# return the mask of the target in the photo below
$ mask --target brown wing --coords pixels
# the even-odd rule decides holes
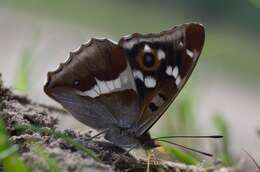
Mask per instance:
[[[119,43],[124,49],[127,55],[128,60],[131,66],[136,85],[142,106],[141,113],[133,128],[135,128],[136,135],[139,136],[146,132],[161,116],[164,113],[175,98],[186,82],[194,68],[202,49],[204,42],[204,29],[202,25],[194,23],[174,27],[173,29],[156,34],[150,34],[142,35],[137,33],[132,35],[129,37],[122,38]]]
[[[51,97],[60,103],[63,107],[69,111],[80,121],[94,128],[108,128],[112,126],[117,126],[123,128],[128,128],[135,121],[139,112],[139,98],[138,98],[130,67],[125,56],[123,49],[117,45],[106,39],[93,39],[87,44],[83,45],[76,51],[71,53],[69,58],[66,63],[61,64],[55,72],[48,73],[48,80],[43,90]]]

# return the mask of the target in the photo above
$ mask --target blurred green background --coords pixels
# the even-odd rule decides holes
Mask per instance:
[[[178,135],[187,134],[191,135],[223,133],[228,136],[224,146],[214,146],[220,141],[204,141],[197,144],[190,140],[186,141],[180,140],[179,142],[202,149],[217,152],[220,148],[226,156],[226,162],[230,163],[231,159],[241,159],[242,149],[247,150],[260,162],[260,139],[256,132],[260,127],[260,95],[259,91],[260,85],[260,60],[259,56],[260,40],[260,0],[220,0],[216,1],[202,0],[191,1],[171,0],[158,1],[154,0],[133,1],[99,0],[95,1],[83,0],[61,0],[57,1],[49,0],[0,0],[0,71],[6,84],[15,88],[21,92],[26,93],[33,99],[37,97],[38,102],[53,103],[42,91],[42,87],[46,78],[47,71],[52,70],[61,62],[65,61],[69,53],[92,37],[107,37],[116,41],[122,36],[136,32],[144,33],[157,32],[187,22],[200,22],[206,27],[206,42],[199,62],[190,80],[166,114],[152,129],[153,135],[157,136],[177,134]],[[65,119],[61,128],[77,126]]]

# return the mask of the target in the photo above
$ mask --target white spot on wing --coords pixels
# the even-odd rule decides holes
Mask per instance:
[[[94,89],[97,93],[98,94],[100,94],[100,90],[98,86],[96,85],[95,84]]]
[[[104,93],[108,93],[109,91],[109,87],[108,89],[107,85],[105,81],[101,81],[97,79],[96,80],[97,84],[100,89],[101,93],[103,94]]]
[[[128,83],[128,76],[124,75],[122,78],[123,85],[125,83]]]
[[[194,56],[194,54],[191,50],[187,49],[186,50],[186,54],[191,58],[195,57]]]
[[[134,70],[133,73],[134,78],[136,79],[140,79],[142,82],[144,80],[142,72],[138,70]]]
[[[163,50],[159,49],[157,52],[157,57],[158,55],[159,60],[165,59],[165,52]]]
[[[152,77],[150,76],[146,76],[148,77],[145,77],[144,82],[146,87],[149,88],[154,88],[156,85],[156,80]]]
[[[178,76],[175,81],[176,86],[180,86],[179,85],[181,82],[181,78],[182,77]]]
[[[179,47],[182,48],[184,46],[182,41],[179,42]]]
[[[116,88],[120,88],[121,87],[121,83],[120,78],[118,78],[114,80],[114,83]]]
[[[93,87],[92,89],[84,92],[83,91],[84,95],[94,98],[98,96],[98,95],[94,89]]]
[[[135,87],[134,77],[129,77],[131,76],[133,71],[130,70],[130,66],[128,65],[126,69],[122,72],[120,74],[116,79],[107,81],[103,81],[96,78],[95,77],[96,83],[91,89],[84,91],[76,91],[76,93],[82,96],[88,96],[92,98],[98,97],[99,96],[103,94],[111,93],[127,89],[134,89],[132,90],[136,91],[136,85]],[[139,71],[141,73],[141,77],[143,77],[143,74]]]
[[[124,44],[124,46],[128,49],[132,49],[135,43],[134,41],[131,41]]]
[[[95,86],[89,90],[83,92],[81,91],[76,91],[76,93],[82,96],[87,96],[93,98],[97,97],[98,96],[99,96],[98,92],[96,92],[95,87]]]
[[[151,47],[149,45],[145,44],[144,48],[144,52],[147,53],[151,53],[152,51]]]
[[[114,89],[115,89],[115,88],[112,81],[107,81],[107,85],[110,91]]]
[[[172,66],[167,66],[166,71],[165,71],[167,75],[171,76],[172,74]]]
[[[172,72],[172,76],[175,78],[177,78],[179,71],[178,67],[176,66],[175,66]]]

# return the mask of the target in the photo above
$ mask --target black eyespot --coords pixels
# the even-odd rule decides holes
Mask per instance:
[[[153,54],[149,53],[145,53],[143,59],[143,64],[147,67],[152,67],[155,63],[155,56],[154,58]]]
[[[154,112],[158,110],[158,108],[153,102],[149,104],[149,107],[152,112]]]
[[[74,80],[73,83],[74,86],[79,86],[80,85],[80,81],[78,80]]]

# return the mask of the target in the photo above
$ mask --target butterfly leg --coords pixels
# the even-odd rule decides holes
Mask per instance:
[[[160,159],[156,156],[155,149],[152,149],[151,152],[151,163],[156,166],[160,165],[161,163]]]
[[[135,144],[131,147],[125,152],[118,157],[113,163],[113,165],[117,164],[122,158],[122,157],[127,155],[127,153],[128,155],[130,151],[131,151],[139,145],[137,144]]]
[[[99,136],[107,132],[108,132],[109,129],[106,129],[102,131],[93,136],[92,136],[86,140],[91,140],[98,137]]]
[[[146,151],[147,153],[147,166],[146,170],[149,171],[151,165],[154,166],[159,166],[161,163],[160,159],[158,159],[155,152],[154,153],[154,149],[151,149]]]
[[[151,150],[148,150],[147,153],[148,154],[147,157],[147,163],[146,172],[149,172],[150,170],[151,156]]]

